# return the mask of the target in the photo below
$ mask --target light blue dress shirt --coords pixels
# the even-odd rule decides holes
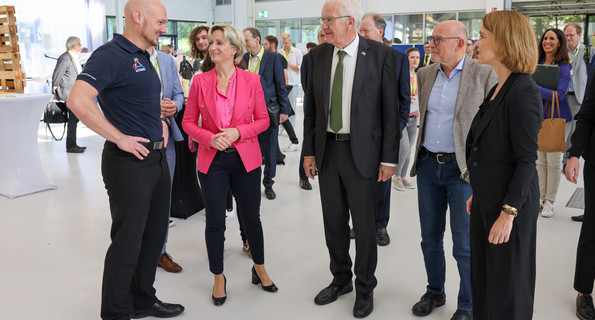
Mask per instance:
[[[441,66],[440,67],[429,97],[425,115],[424,134],[422,144],[427,150],[436,153],[455,153],[455,147],[453,129],[455,112],[455,108],[458,92],[465,56],[451,73],[449,77],[444,73]]]

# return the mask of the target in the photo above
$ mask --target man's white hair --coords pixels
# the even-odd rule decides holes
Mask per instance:
[[[362,10],[359,1],[355,0],[326,0],[324,5],[335,3],[341,4],[341,16],[349,16],[355,19],[355,31],[358,32],[362,18]]]

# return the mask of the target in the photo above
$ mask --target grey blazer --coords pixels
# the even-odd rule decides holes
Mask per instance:
[[[52,80],[52,88],[57,86],[56,92],[60,100],[66,101],[70,93],[78,74],[75,64],[80,62],[75,61],[71,54],[66,52],[59,56],[55,69],[53,73]]]
[[[458,166],[462,172],[466,164],[465,143],[467,135],[474,117],[490,90],[497,82],[497,76],[490,65],[479,65],[475,59],[465,58],[463,65],[462,73],[455,106],[455,114],[454,118],[453,131],[455,146],[455,154]],[[420,149],[420,145],[424,135],[425,114],[431,90],[439,71],[440,63],[435,63],[419,69],[418,76],[420,124],[415,151],[413,164],[410,175],[415,177],[417,163],[418,153]]]
[[[584,60],[584,55],[585,45],[581,44],[580,48],[572,64],[573,76],[572,74],[573,87],[577,101],[582,104],[584,98],[587,82],[587,66]]]

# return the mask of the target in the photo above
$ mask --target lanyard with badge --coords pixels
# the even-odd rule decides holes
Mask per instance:
[[[573,62],[576,57],[580,51],[581,44],[580,41],[576,49],[576,52],[577,53],[573,54],[569,51],[568,56],[569,54],[569,59],[571,67],[570,70],[570,74],[572,77],[573,73]]]
[[[291,52],[291,49],[286,55],[285,50],[283,50],[283,54],[284,58],[288,61],[288,56]]]
[[[249,71],[253,73],[257,73],[257,72],[259,68],[264,51],[262,48],[258,55],[258,59],[256,64],[254,68],[252,68],[253,60],[254,59],[250,59],[249,64]]]
[[[411,87],[411,96],[414,96],[416,94],[417,90],[417,75],[414,71],[413,76],[412,81],[413,79],[413,81],[410,87]]]

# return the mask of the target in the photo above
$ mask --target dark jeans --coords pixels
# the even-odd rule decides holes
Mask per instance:
[[[259,141],[263,155],[264,159],[263,163],[264,167],[264,174],[263,185],[266,187],[272,187],[274,183],[273,179],[276,174],[277,155],[278,141],[278,127],[270,127],[258,136]]]
[[[77,125],[79,121],[77,117],[74,112],[73,112],[68,108],[67,107],[68,115],[67,131],[66,142],[66,147],[67,149],[72,148],[77,146],[76,139],[77,141]]]
[[[226,217],[227,192],[230,188],[237,204],[237,214],[242,220],[243,227],[250,245],[253,260],[254,264],[264,264],[264,247],[263,232],[259,214],[261,197],[260,192],[260,185],[261,167],[257,168],[247,173],[238,152],[227,153],[219,151],[215,156],[207,174],[199,172],[198,174],[201,185],[205,203],[206,217],[205,239],[209,260],[210,271],[214,274],[220,274],[224,272],[223,263],[224,236]]]
[[[446,279],[446,265],[443,241],[446,223],[446,210],[450,209],[450,222],[453,244],[453,255],[457,263],[460,279],[460,283],[457,308],[468,311],[472,310],[470,238],[470,218],[466,210],[466,202],[472,193],[471,186],[459,177],[461,173],[456,161],[440,164],[435,159],[429,158],[425,152],[420,151],[417,166],[418,200],[420,223],[422,239],[421,245],[428,280],[427,291],[436,294],[443,293]]]
[[[106,253],[103,278],[101,315],[102,319],[128,319],[131,312],[149,307],[156,302],[154,283],[158,257],[166,235],[169,202],[170,178],[165,149],[150,152],[143,160],[139,160],[131,154],[121,150],[112,142],[106,141],[102,157],[102,175],[109,199],[112,222],[110,237],[112,241]]]
[[[584,198],[585,204],[584,217],[578,242],[576,264],[574,280],[574,289],[584,294],[591,294],[593,290],[593,286],[595,278],[595,214],[594,210],[595,190],[595,165],[589,161],[585,161],[583,173],[584,179]]]

